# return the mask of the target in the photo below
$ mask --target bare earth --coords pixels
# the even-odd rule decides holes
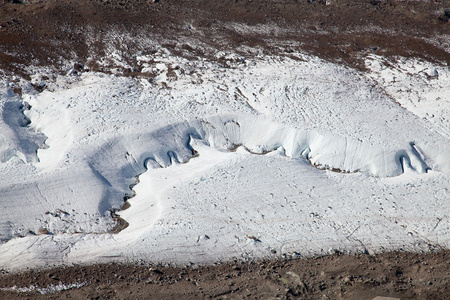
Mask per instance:
[[[50,285],[84,283],[83,287],[67,290],[59,293],[42,295],[36,291],[27,293],[9,292],[0,292],[0,298],[5,299],[148,299],[197,299],[201,298],[228,299],[372,299],[378,296],[391,297],[403,299],[450,299],[450,254],[447,250],[435,253],[419,254],[396,252],[377,255],[363,255],[353,256],[338,254],[330,256],[305,259],[256,262],[235,262],[219,265],[199,267],[195,265],[184,267],[166,267],[151,265],[128,264],[124,265],[111,264],[88,266],[81,266],[29,271],[19,274],[5,274],[0,277],[0,287],[28,287],[35,285],[44,288]]]
[[[154,51],[138,42],[143,37],[153,39],[176,54],[191,57],[203,56],[213,60],[217,50],[234,50],[245,56],[255,55],[253,49],[269,54],[288,55],[295,51],[301,51],[364,70],[362,57],[371,53],[391,57],[399,56],[416,57],[450,66],[450,1],[338,0],[317,1],[273,0],[163,0],[155,2],[147,0],[0,0],[0,71],[7,77],[19,76],[29,80],[28,65],[48,66],[62,73],[66,71],[65,62],[71,61],[93,70],[108,73],[110,69],[97,66],[94,59],[86,65],[87,58],[102,58],[105,46],[104,38],[108,31],[115,30],[130,36],[115,45],[130,59],[138,51]],[[338,253],[331,256],[292,260],[236,262],[211,266],[190,266],[184,267],[154,266],[150,262],[85,266],[69,266],[62,268],[26,271],[17,275],[2,271],[0,277],[0,299],[28,298],[33,299],[92,299],[196,298],[330,299],[372,299],[379,296],[407,299],[450,299],[450,253],[447,249],[425,254],[394,252],[375,255],[346,255]],[[4,288],[33,286],[42,288],[60,284],[80,283],[84,286],[56,293],[41,295],[37,289],[29,292],[8,291]],[[144,76],[137,67],[121,71],[126,76]]]

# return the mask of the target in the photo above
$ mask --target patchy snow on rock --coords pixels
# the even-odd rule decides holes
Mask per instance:
[[[388,81],[379,58],[370,58],[372,73],[367,74],[302,54],[302,60],[274,57],[231,59],[228,67],[203,59],[189,60],[161,50],[152,56],[137,55],[136,58],[151,77],[129,77],[91,72],[68,74],[47,85],[48,89],[40,93],[25,90],[20,98],[3,85],[1,128],[5,128],[0,147],[2,154],[0,190],[0,237],[4,242],[0,247],[0,264],[10,269],[63,263],[144,260],[166,263],[206,263],[236,258],[245,259],[324,254],[338,250],[346,252],[375,252],[398,249],[424,251],[450,245],[449,199],[450,151],[449,128],[445,123],[422,117],[421,113],[430,108],[444,121],[449,107],[446,85],[449,69],[436,67],[441,81],[433,93],[439,108],[400,105],[405,93],[395,93],[397,81]],[[116,234],[108,233],[115,224],[111,211],[119,209],[127,198],[131,207],[115,213],[128,223],[128,227]],[[402,86],[414,85],[418,75],[410,72],[401,72],[398,80]],[[419,88],[413,91],[420,99],[431,99],[430,93]],[[26,103],[32,107],[25,111],[16,103]],[[29,120],[20,127],[14,121]]]
[[[66,284],[60,283],[56,285],[52,284],[46,287],[40,287],[35,285],[31,285],[28,287],[19,287],[15,286],[7,288],[0,288],[0,290],[4,291],[23,292],[21,293],[37,292],[41,294],[50,294],[59,292],[71,289],[83,287],[86,283],[82,283]]]

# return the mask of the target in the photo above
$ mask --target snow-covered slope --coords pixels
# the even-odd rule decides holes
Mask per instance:
[[[431,78],[442,88],[437,91],[441,110],[421,103],[420,114],[413,108],[398,106],[404,93],[396,94],[377,56],[369,59],[373,72],[367,75],[348,68],[303,55],[296,59],[269,57],[250,59],[235,57],[229,68],[203,59],[191,61],[162,52],[151,57],[141,56],[136,57],[153,78],[133,78],[89,72],[77,76],[72,72],[52,83],[41,94],[25,89],[21,98],[13,94],[7,82],[2,88],[2,153],[0,192],[0,237],[5,241],[0,247],[0,265],[10,268],[58,263],[143,259],[162,262],[185,263],[191,262],[204,263],[236,257],[247,258],[325,253],[339,249],[343,251],[379,251],[386,249],[426,250],[435,247],[450,247],[449,207],[450,143],[445,113],[450,107],[447,91],[449,69],[439,68],[439,78]],[[109,211],[121,207],[128,197],[131,207],[118,213],[130,225],[118,234],[106,233],[115,225]],[[410,86],[417,76],[402,72],[401,84]],[[421,114],[439,114],[440,122],[431,122]],[[415,92],[423,102],[436,100],[424,96],[418,87]]]

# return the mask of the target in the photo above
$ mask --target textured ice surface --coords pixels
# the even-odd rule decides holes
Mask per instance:
[[[145,259],[154,261],[182,263],[287,255],[311,255],[335,250],[375,252],[390,249],[427,250],[431,248],[449,246],[449,202],[450,144],[446,122],[434,122],[421,116],[436,108],[420,104],[420,115],[413,107],[397,105],[403,94],[392,93],[393,83],[386,80],[378,57],[371,58],[373,72],[368,75],[312,57],[302,56],[303,61],[273,57],[239,61],[230,69],[205,60],[191,61],[166,54],[150,58],[136,57],[157,76],[151,80],[84,72],[80,77],[70,74],[49,85],[50,89],[38,94],[25,91],[21,97],[14,95],[7,83],[2,86],[2,154],[0,189],[0,238],[5,241],[0,247],[0,264],[9,268],[60,263]],[[130,208],[119,213],[130,225],[118,234],[105,233],[115,225],[109,210],[121,208],[125,198],[133,196]],[[407,85],[418,80],[416,75],[403,71],[400,84]],[[449,99],[442,87],[439,104],[444,111],[449,109]],[[448,68],[439,68],[439,78],[448,78]],[[436,101],[416,90],[422,102]]]

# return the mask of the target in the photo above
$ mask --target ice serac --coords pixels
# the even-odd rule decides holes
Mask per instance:
[[[201,138],[196,128],[186,122],[175,124],[146,133],[133,134],[126,136],[119,137],[109,140],[88,158],[89,165],[93,173],[102,180],[110,193],[104,200],[109,199],[110,208],[119,208],[123,202],[123,198],[133,196],[130,187],[136,184],[136,176],[138,176],[149,168],[160,167],[167,167],[174,163],[183,163],[188,161],[193,155],[193,150],[189,142],[192,137]]]
[[[170,168],[172,164],[186,163],[195,155],[196,151],[193,140],[203,141],[209,147],[224,151],[230,151],[242,146],[253,154],[265,154],[277,151],[292,159],[301,159],[309,162],[313,167],[346,173],[359,172],[378,177],[389,177],[401,175],[408,169],[417,173],[425,173],[430,169],[424,161],[425,155],[415,144],[405,143],[403,146],[400,142],[397,147],[382,145],[374,145],[354,139],[335,135],[322,135],[312,130],[302,130],[269,121],[262,116],[224,115],[191,120],[163,127],[150,132],[118,137],[106,142],[87,159],[90,170],[102,187],[104,194],[97,210],[103,215],[111,208],[119,208],[125,198],[133,197],[134,193],[131,189],[137,182],[136,177],[145,172],[152,172],[154,168]],[[154,196],[160,193],[152,185],[147,185],[147,189],[140,183],[137,187],[141,192],[138,196],[148,195],[147,201],[154,201]],[[154,215],[156,207],[150,211],[143,210],[143,214]]]
[[[17,157],[26,163],[34,163],[38,162],[37,153],[38,149],[46,148],[45,143],[46,138],[41,132],[35,132],[27,126],[31,123],[30,119],[25,116],[24,111],[29,110],[30,108],[29,104],[18,99],[13,100],[15,97],[11,96],[12,99],[1,99],[0,104],[0,117],[0,130],[1,134],[0,139],[0,164],[8,161],[13,157]]]
[[[287,156],[292,158],[305,157],[313,166],[343,172],[364,172],[377,177],[386,177],[397,176],[403,173],[405,168],[409,168],[419,173],[426,173],[429,168],[414,146],[408,142],[400,143],[396,146],[389,146],[381,144],[376,145],[351,138],[334,135],[322,135],[312,130],[301,130],[268,121],[263,117],[222,116],[208,118],[201,123],[205,136],[205,140],[213,147],[229,149],[242,145],[254,153],[262,154],[282,148]]]
[[[193,120],[167,126],[148,133],[143,133],[117,138],[106,143],[95,153],[89,159],[89,164],[93,172],[103,179],[105,184],[112,189],[119,189],[113,193],[118,195],[129,194],[128,187],[134,183],[134,177],[153,167],[168,167],[175,163],[186,163],[194,154],[194,149],[190,143],[192,138],[202,140],[211,147],[224,150],[232,150],[241,145],[254,154],[265,154],[281,148],[287,157],[294,158],[303,158],[307,160],[314,166],[319,168],[342,172],[362,172],[379,177],[388,177],[401,175],[406,167],[418,173],[425,173],[430,169],[424,161],[423,154],[419,154],[415,146],[409,143],[400,144],[396,147],[381,145],[374,145],[354,139],[335,135],[322,135],[312,130],[300,130],[272,122],[261,116],[225,115]],[[112,156],[121,159],[114,159],[115,163],[110,163]]]

